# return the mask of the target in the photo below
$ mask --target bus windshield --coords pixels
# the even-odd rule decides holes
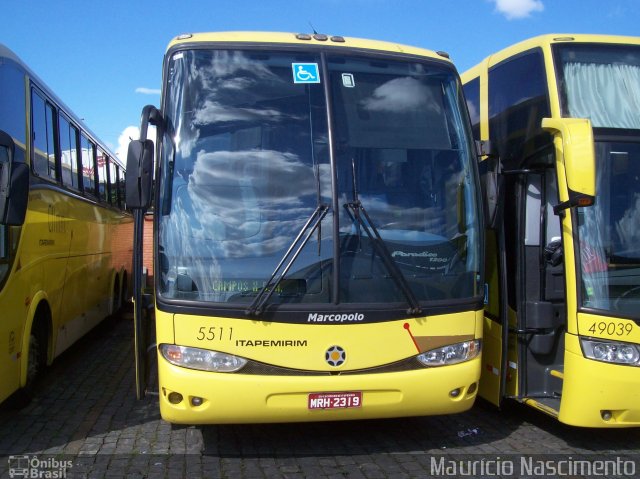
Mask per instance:
[[[456,73],[449,65],[379,56],[322,54],[305,51],[229,50],[180,50],[169,58],[164,106],[167,126],[160,167],[158,226],[159,293],[163,299],[236,304],[243,308],[252,303],[289,251],[293,250],[285,274],[268,299],[270,304],[329,303],[407,303],[407,292],[402,290],[400,275],[419,302],[478,296],[479,250],[477,200],[469,132]],[[313,219],[316,227],[304,227]]]
[[[578,208],[580,257],[582,284],[582,303],[584,307],[611,311],[622,316],[638,317],[640,309],[640,140],[637,136],[635,142],[624,142],[596,141],[596,201],[594,207]]]
[[[580,267],[582,281],[582,307],[611,311],[620,316],[638,317],[640,309],[640,47],[634,46],[580,44],[555,45],[556,60],[560,67],[560,87],[564,116],[590,119],[594,128],[596,161],[596,199],[594,207],[578,208],[579,229]]]

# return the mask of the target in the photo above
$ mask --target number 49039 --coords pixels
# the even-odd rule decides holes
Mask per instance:
[[[598,333],[603,335],[614,336],[625,336],[631,334],[633,329],[633,325],[629,322],[625,323],[621,322],[613,322],[602,321],[598,322],[594,322],[588,329],[588,331],[594,334]]]

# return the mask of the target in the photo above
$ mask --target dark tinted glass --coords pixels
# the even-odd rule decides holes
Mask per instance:
[[[550,136],[541,129],[541,119],[549,116],[549,110],[545,72],[542,53],[536,49],[497,65],[489,71],[489,103],[488,107],[490,138],[502,160],[511,167],[519,165],[528,157],[550,142]]]

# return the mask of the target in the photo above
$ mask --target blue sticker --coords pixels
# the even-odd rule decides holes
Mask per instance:
[[[292,63],[293,79],[295,83],[320,83],[320,77],[318,65],[317,63]]]

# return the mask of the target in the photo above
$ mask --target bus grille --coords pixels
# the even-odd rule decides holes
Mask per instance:
[[[321,376],[373,374],[397,372],[425,369],[425,366],[414,357],[395,362],[370,368],[354,370],[338,371],[321,371],[305,370],[281,367],[253,361],[249,361],[247,365],[235,374],[278,376]]]

